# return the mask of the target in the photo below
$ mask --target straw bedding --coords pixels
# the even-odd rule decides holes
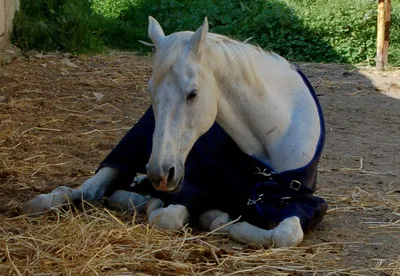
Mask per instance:
[[[330,208],[323,224],[309,233],[299,247],[286,249],[262,248],[256,244],[247,246],[231,242],[224,234],[202,232],[186,227],[179,231],[158,231],[149,226],[142,214],[123,214],[110,211],[100,205],[67,206],[58,212],[36,217],[21,216],[18,212],[18,205],[41,193],[49,192],[60,184],[75,187],[91,176],[99,163],[148,106],[149,100],[144,88],[152,69],[149,58],[130,53],[114,52],[109,55],[75,57],[61,54],[45,55],[37,54],[30,58],[19,58],[9,65],[0,69],[0,217],[0,275],[322,275],[400,275],[400,190],[398,176],[399,161],[394,154],[399,149],[396,142],[396,118],[400,118],[399,100],[386,97],[376,91],[379,87],[397,89],[389,82],[372,82],[363,75],[344,66],[332,65],[304,64],[304,69],[317,89],[326,112],[328,129],[333,132],[328,135],[327,146],[320,166],[320,189],[317,193],[328,201]],[[386,104],[381,112],[367,111],[373,102]],[[351,100],[358,103],[358,111],[345,107]],[[358,140],[353,137],[372,137],[378,140]],[[343,72],[350,74],[343,82]]]

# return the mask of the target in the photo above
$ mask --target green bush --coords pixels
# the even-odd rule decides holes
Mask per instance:
[[[238,39],[244,40],[252,37],[252,43],[256,43],[265,48],[270,49],[292,60],[315,61],[345,61],[318,35],[306,29],[304,25],[289,6],[281,1],[254,0],[245,2],[240,0],[206,0],[200,1],[178,0],[143,0],[135,6],[120,15],[122,19],[141,29],[138,33],[140,40],[147,40],[147,16],[152,15],[161,23],[166,33],[170,33],[182,30],[196,30],[202,23],[206,15],[209,19],[210,27],[212,32],[228,35]]]
[[[389,56],[389,62],[390,64],[400,66],[400,0],[394,0],[393,3],[391,21],[392,19],[390,33]]]
[[[104,16],[108,18],[118,18],[120,15],[122,13],[129,9],[130,7],[135,6],[138,1],[136,0],[92,0],[92,8],[95,12]]]
[[[293,7],[304,23],[306,28],[322,37],[325,42],[332,46],[336,53],[340,55],[345,62],[356,63],[362,62],[368,59],[373,60],[376,50],[375,51],[377,12],[376,0],[354,0],[350,2],[346,0],[325,1],[321,0],[315,0],[312,6],[305,6],[304,2],[299,5],[294,3]]]
[[[95,52],[103,49],[103,42],[100,37],[102,28],[105,24],[103,17],[97,15],[92,12],[89,1],[77,0],[39,0],[35,1],[25,0],[21,0],[21,6],[20,10],[16,12],[14,22],[12,36],[12,40],[16,45],[24,50],[33,49],[48,51],[55,50],[77,52],[84,52],[88,51]]]
[[[147,33],[148,15],[154,16],[161,24],[167,34],[182,30],[196,30],[201,24],[206,15],[209,19],[211,31],[231,36],[242,40],[252,37],[251,42],[276,52],[291,60],[321,62],[338,62],[359,63],[368,60],[373,64],[376,50],[376,28],[377,6],[375,0],[354,0],[350,2],[343,0],[206,0],[199,1],[183,0],[43,0],[37,1],[21,0],[21,10],[15,17],[13,40],[16,45],[24,49],[61,50],[78,52],[93,51],[101,51],[105,47],[132,50],[149,51],[148,47],[141,45],[138,40],[148,41]],[[393,0],[393,8],[389,60],[392,65],[400,65],[400,0]]]

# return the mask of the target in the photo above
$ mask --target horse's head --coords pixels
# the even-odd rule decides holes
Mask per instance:
[[[206,18],[203,25],[194,33],[190,32],[181,32],[166,36],[161,27],[155,19],[149,16],[149,24],[148,33],[156,50],[155,62],[152,76],[148,85],[152,100],[153,109],[155,117],[155,130],[153,136],[153,144],[152,151],[147,168],[147,174],[156,189],[164,191],[174,191],[179,187],[183,179],[186,159],[196,140],[210,128],[214,122],[217,114],[216,83],[202,61],[205,39],[208,32],[208,23]]]

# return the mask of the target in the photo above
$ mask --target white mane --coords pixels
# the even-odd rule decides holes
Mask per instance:
[[[281,69],[286,71],[291,66],[285,59],[271,51],[264,51],[261,47],[235,40],[226,36],[212,33],[208,33],[204,45],[204,56],[206,63],[213,72],[217,74],[221,73],[219,77],[227,73],[233,76],[242,76],[247,83],[254,88],[263,83],[266,80],[260,80],[260,72],[268,68],[275,70]],[[185,52],[190,51],[189,46],[190,37],[195,33],[188,31],[174,33],[165,37],[159,46],[156,53],[154,63],[154,82],[156,86],[159,82],[181,54]]]

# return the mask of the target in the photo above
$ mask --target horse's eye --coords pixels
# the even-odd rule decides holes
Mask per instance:
[[[197,95],[198,91],[197,89],[193,90],[187,95],[187,101],[191,101],[195,99]]]

